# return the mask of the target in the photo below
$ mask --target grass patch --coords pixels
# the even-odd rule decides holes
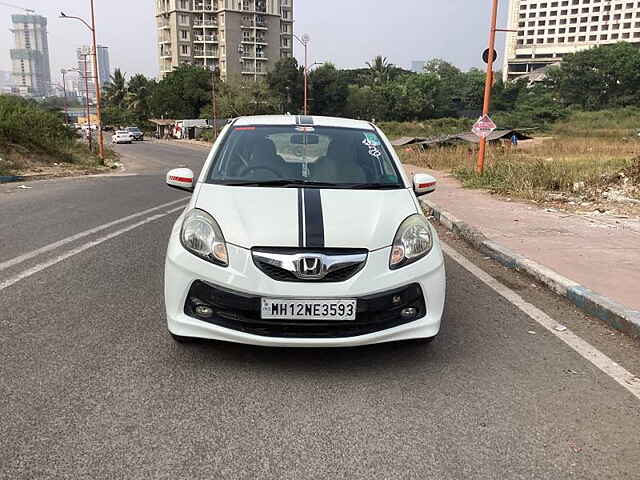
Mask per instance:
[[[629,107],[624,109],[614,110],[606,110],[594,112],[578,111],[573,112],[566,120],[557,123],[551,128],[550,133],[555,136],[564,137],[611,138],[617,138],[622,139],[636,136],[640,129],[640,108],[634,107]]]
[[[80,141],[76,133],[65,125],[61,115],[43,109],[37,102],[10,95],[0,95],[0,174],[8,175],[58,163],[91,168],[99,167],[103,164],[97,155],[89,151],[87,145]],[[118,156],[111,150],[105,147],[105,158],[113,160]]]
[[[393,139],[403,137],[423,137],[427,138],[469,131],[475,121],[465,118],[443,118],[439,119],[426,120],[421,122],[384,122],[377,124],[389,138]]]
[[[544,200],[550,192],[563,193],[604,189],[626,177],[640,186],[640,175],[635,175],[640,169],[640,141],[631,139],[625,141],[603,138],[579,138],[567,137],[541,141],[523,142],[519,148],[492,145],[488,147],[484,175],[478,175],[475,171],[478,147],[466,145],[430,149],[421,153],[404,148],[399,153],[403,162],[432,169],[452,172],[462,182],[465,187],[487,189],[493,192],[529,200]]]
[[[475,171],[477,155],[477,145],[469,144],[429,149],[423,152],[405,148],[398,150],[403,162],[437,170],[452,172],[466,187],[487,189],[493,192],[529,200],[544,200],[552,192],[585,197],[600,194],[609,187],[622,188],[626,194],[638,198],[640,190],[640,108],[630,107],[624,109],[593,112],[573,111],[564,119],[550,126],[546,134],[550,137],[521,142],[518,148],[512,148],[508,143],[488,145],[484,175],[478,175]],[[414,136],[416,126],[407,124],[407,133],[399,136]],[[401,130],[401,123],[393,127]]]

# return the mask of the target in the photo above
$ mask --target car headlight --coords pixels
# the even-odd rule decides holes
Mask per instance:
[[[396,269],[412,263],[426,256],[431,250],[433,246],[433,240],[430,227],[425,217],[419,214],[415,214],[405,219],[400,226],[395,236],[392,247],[389,264],[391,269]]]
[[[222,266],[228,266],[228,254],[224,237],[218,223],[208,214],[202,210],[196,209],[192,209],[185,217],[182,226],[180,236],[181,242],[184,248],[193,254],[203,259]]]

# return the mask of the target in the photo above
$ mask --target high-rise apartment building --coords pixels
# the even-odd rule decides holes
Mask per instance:
[[[236,74],[248,78],[257,79],[265,75],[280,58],[293,56],[293,0],[156,0],[156,13],[158,33],[158,51],[161,77],[184,63],[211,69],[218,68],[223,79]]]
[[[81,76],[84,77],[85,68],[85,62],[88,74],[87,82],[88,86],[89,98],[92,103],[97,100],[94,68],[93,64],[92,47],[85,45],[78,48],[76,52],[78,68]],[[108,47],[97,45],[97,52],[98,77],[102,93],[102,89],[110,83],[110,67]],[[86,98],[86,93],[84,78],[78,82],[78,96],[82,99]]]
[[[596,46],[616,43],[622,41],[640,44],[640,0],[510,0],[509,11],[509,28],[517,31],[507,34],[505,61],[503,75],[505,80],[513,80],[551,64],[560,62],[565,55]]]
[[[33,14],[12,15],[12,31],[14,38],[14,48],[10,51],[13,67],[12,73],[14,89],[17,94],[27,97],[43,97],[48,94],[51,82],[47,32],[47,18],[42,16]]]

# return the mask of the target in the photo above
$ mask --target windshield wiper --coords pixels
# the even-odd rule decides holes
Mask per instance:
[[[281,179],[277,180],[253,181],[224,182],[223,185],[236,186],[244,186],[267,187],[283,187],[287,188],[292,187],[335,187],[336,185],[332,183],[322,182],[317,182],[294,179]]]
[[[279,179],[277,180],[253,181],[225,181],[221,182],[222,185],[233,186],[262,187],[281,187],[285,188],[302,187],[312,187],[338,189],[397,189],[403,187],[398,184],[370,183],[337,183],[325,182],[309,181],[298,179]]]
[[[362,183],[360,184],[351,184],[344,187],[351,189],[397,189],[401,188],[401,185],[397,184],[373,183]]]

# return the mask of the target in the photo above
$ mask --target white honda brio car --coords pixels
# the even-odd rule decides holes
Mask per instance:
[[[439,333],[445,298],[445,268],[437,234],[423,214],[417,197],[435,190],[435,178],[421,174],[408,178],[391,144],[376,126],[367,122],[336,118],[286,115],[238,118],[227,125],[214,145],[196,182],[192,170],[181,168],[167,173],[167,185],[193,192],[189,205],[177,220],[171,232],[165,264],[165,299],[168,329],[176,341],[204,338],[266,346],[332,347],[361,345],[409,339],[432,339]]]

